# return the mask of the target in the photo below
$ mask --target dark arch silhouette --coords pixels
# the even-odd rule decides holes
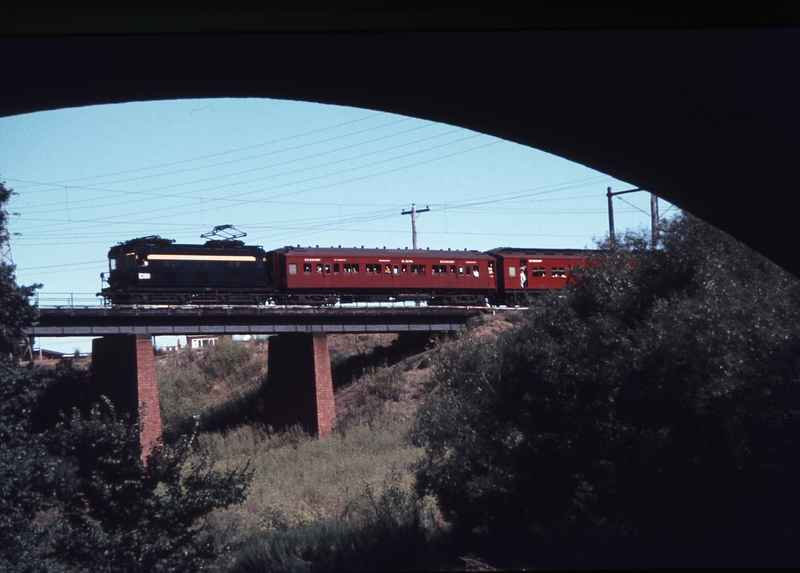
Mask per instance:
[[[800,28],[728,28],[718,29],[442,31],[196,35],[43,36],[0,38],[0,116],[75,106],[143,100],[203,97],[266,97],[312,101],[383,110],[461,126],[555,153],[645,188],[725,230],[800,277],[800,258],[794,253],[799,238],[800,187],[795,167],[800,157]]]

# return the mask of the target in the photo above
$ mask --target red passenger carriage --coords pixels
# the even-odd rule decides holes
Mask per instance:
[[[487,252],[497,260],[497,296],[490,301],[494,304],[511,304],[524,302],[531,294],[564,288],[572,278],[571,268],[586,266],[588,259],[593,251],[570,249],[536,249],[514,248],[498,248]]]
[[[378,302],[408,300],[427,300],[429,304],[486,304],[486,298],[494,293],[496,286],[494,257],[476,251],[315,248],[286,247],[272,252],[271,272],[275,278],[276,302],[307,304],[330,304],[339,300],[343,302]]]

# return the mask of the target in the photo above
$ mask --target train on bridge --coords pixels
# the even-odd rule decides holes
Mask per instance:
[[[110,272],[102,278],[108,283],[98,295],[113,305],[312,305],[321,306],[358,302],[426,301],[427,305],[514,305],[524,303],[530,295],[565,287],[571,280],[571,269],[586,265],[593,251],[566,249],[497,248],[486,252],[473,251],[299,247],[289,246],[270,251],[235,240],[210,240],[203,244],[175,244],[173,240],[150,236],[125,241],[111,248],[108,254]]]

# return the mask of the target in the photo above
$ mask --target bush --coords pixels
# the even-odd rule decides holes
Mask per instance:
[[[800,467],[800,287],[794,278],[722,233],[690,217],[680,217],[663,231],[663,249],[648,250],[645,237],[629,236],[618,250],[609,250],[581,274],[581,281],[562,298],[554,295],[527,311],[520,323],[495,343],[468,337],[448,347],[437,370],[436,390],[421,408],[413,442],[427,450],[417,470],[418,490],[435,495],[458,536],[496,562],[511,567],[791,566],[800,563],[800,497],[793,480]]]

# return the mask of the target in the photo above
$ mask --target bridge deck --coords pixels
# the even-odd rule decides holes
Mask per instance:
[[[339,333],[370,332],[447,331],[457,330],[469,320],[487,311],[483,308],[421,308],[399,307],[331,308],[240,307],[146,308],[88,307],[84,308],[41,308],[37,325],[26,329],[26,335],[39,337],[96,336],[119,334],[180,335],[185,334],[274,334],[294,332],[316,332]]]

